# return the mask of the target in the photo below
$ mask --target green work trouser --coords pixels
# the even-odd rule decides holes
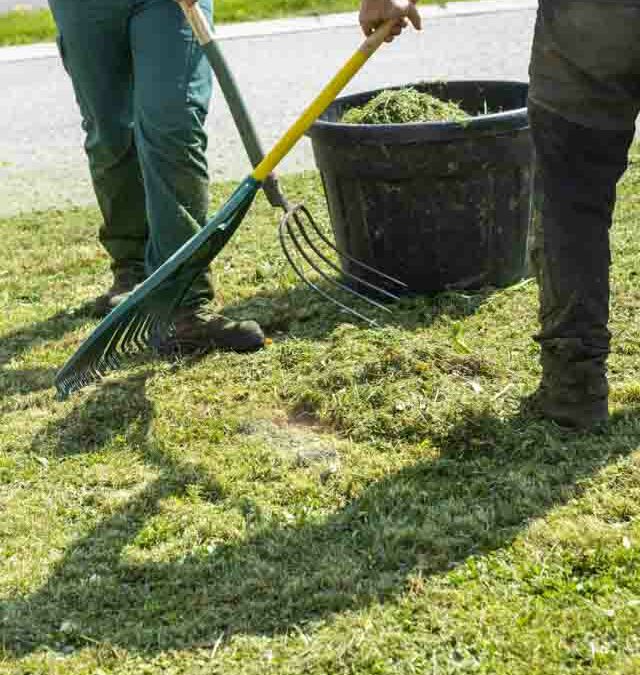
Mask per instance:
[[[634,134],[635,120],[640,108],[640,3],[627,0],[540,0],[530,71],[529,114],[536,154],[539,208],[535,219],[532,255],[540,287],[540,332],[537,337],[542,349],[543,380],[565,383],[570,396],[605,396],[604,377],[609,346],[609,236],[617,184],[627,165],[627,153]]]
[[[207,139],[204,126],[211,96],[212,80],[210,68],[179,7],[173,0],[49,0],[58,29],[60,51],[66,69],[72,80],[86,135],[85,146],[94,188],[104,221],[100,231],[100,240],[112,258],[114,268],[144,263],[147,273],[154,271],[205,223],[208,205],[208,170],[206,156]],[[208,272],[198,276],[185,302],[193,303],[212,299],[213,293]],[[211,0],[200,0],[200,7],[211,17]]]

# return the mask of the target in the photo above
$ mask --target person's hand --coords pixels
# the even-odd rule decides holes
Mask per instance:
[[[198,2],[198,0],[174,0],[180,4],[184,4],[190,7]]]
[[[363,32],[367,36],[374,32],[379,25],[390,19],[396,19],[396,23],[391,34],[386,41],[390,42],[399,35],[410,21],[416,30],[421,30],[421,18],[416,6],[417,0],[362,0],[359,19]]]

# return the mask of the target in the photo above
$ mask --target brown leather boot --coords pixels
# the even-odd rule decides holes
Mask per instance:
[[[254,321],[234,321],[214,312],[207,306],[181,307],[173,319],[173,328],[167,336],[156,339],[153,345],[156,351],[162,355],[175,356],[206,352],[217,349],[245,352],[258,350],[264,346],[265,338],[261,327]]]
[[[93,314],[97,317],[101,318],[105,316],[126,299],[129,294],[136,286],[144,281],[146,277],[144,266],[140,263],[130,263],[128,264],[120,264],[112,266],[113,280],[112,285],[106,292],[95,299],[93,306]]]

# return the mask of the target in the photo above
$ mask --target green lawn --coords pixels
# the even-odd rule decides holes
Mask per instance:
[[[189,674],[386,675],[483,673],[488,675],[633,674],[640,672],[640,384],[639,202],[640,164],[634,163],[625,183],[616,217],[613,328],[616,336],[611,363],[613,422],[608,435],[574,435],[519,413],[520,398],[534,389],[539,374],[534,343],[536,292],[531,282],[508,289],[403,300],[380,331],[355,325],[299,284],[283,260],[276,241],[276,216],[261,199],[215,268],[229,315],[258,317],[274,342],[253,356],[219,353],[175,364],[144,359],[60,404],[51,384],[56,370],[94,326],[85,304],[108,283],[108,261],[96,244],[97,212],[81,209],[33,214],[0,221],[5,250],[0,289],[0,674],[25,675]],[[315,174],[285,180],[291,199],[304,194],[313,210],[322,214],[323,197]],[[217,186],[218,200],[230,188]]]
[[[0,15],[0,46],[24,44],[54,40],[56,31],[51,12],[47,9],[40,10],[16,10]]]
[[[215,7],[216,21],[221,23],[274,18],[290,16],[325,14],[334,12],[355,11],[359,6],[359,0],[261,0],[257,3],[246,0],[220,0]],[[56,33],[50,10],[30,10],[20,9],[4,14],[0,14],[0,46],[5,45],[25,44],[35,42],[53,40]],[[421,0],[421,4],[442,4],[437,0]]]

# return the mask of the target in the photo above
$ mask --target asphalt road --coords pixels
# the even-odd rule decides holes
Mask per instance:
[[[0,63],[0,216],[20,211],[91,202],[93,198],[82,147],[83,138],[70,82],[56,57]],[[348,91],[358,91],[431,79],[527,79],[527,65],[535,12],[529,8],[516,11],[504,11],[429,20],[422,33],[409,32],[377,54],[351,84]],[[222,48],[241,86],[266,147],[276,140],[360,42],[359,30],[354,26],[268,36],[223,40]],[[249,166],[221,95],[217,91],[208,124],[210,139],[209,155],[212,179],[237,178],[246,174]],[[305,140],[283,164],[280,171],[296,171],[314,166],[309,143]]]
[[[31,8],[43,8],[48,6],[47,0],[25,0],[22,2],[19,0],[0,0],[0,14],[13,10],[17,6],[27,6]]]

